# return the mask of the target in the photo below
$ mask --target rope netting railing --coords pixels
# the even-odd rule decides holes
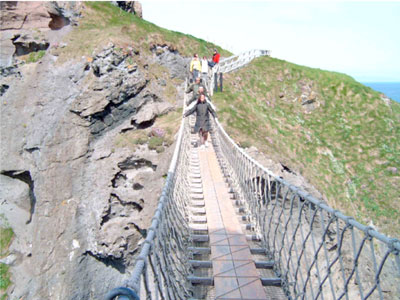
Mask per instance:
[[[271,51],[267,50],[263,50],[255,49],[253,50],[247,51],[221,60],[216,71],[218,72],[227,73],[239,68],[247,64],[252,60],[260,56],[269,56]]]
[[[270,56],[271,52],[270,50],[264,50],[254,49],[245,52],[222,59],[217,66],[212,69],[209,88],[209,90],[213,95],[213,85],[217,85],[216,81],[217,77],[217,74],[226,73],[236,70],[246,65],[254,59],[261,56]]]
[[[117,288],[108,293],[105,299],[140,299],[166,299],[189,299],[191,294],[191,285],[186,278],[192,273],[187,249],[191,244],[190,238],[189,217],[187,208],[190,200],[188,175],[190,149],[190,128],[186,117],[181,123],[175,148],[165,184],[156,210],[146,238],[141,247],[141,251],[136,260],[134,268],[130,278],[125,282],[124,287]]]
[[[289,299],[400,299],[400,241],[387,237],[332,208],[273,174],[250,157],[234,143],[217,120],[216,120],[214,137],[219,161],[224,173],[229,179],[238,198],[245,201],[249,214],[248,218],[252,220],[262,247],[266,249],[270,260],[275,261],[274,270],[282,280],[284,290]]]
[[[237,197],[245,203],[248,213],[247,219],[251,220],[258,236],[260,247],[265,248],[269,260],[274,261],[274,270],[277,276],[281,278],[282,286],[289,299],[347,299],[400,299],[400,241],[381,234],[372,228],[365,226],[327,205],[275,175],[250,157],[230,138],[219,122],[215,120],[213,127],[212,139],[222,171],[230,182]],[[121,288],[116,288],[107,295],[106,299],[142,299],[191,299],[192,287],[187,279],[193,272],[190,264],[191,254],[187,248],[192,245],[189,223],[190,191],[189,187],[190,143],[190,128],[187,117],[181,123],[175,150],[158,206],[130,278]]]

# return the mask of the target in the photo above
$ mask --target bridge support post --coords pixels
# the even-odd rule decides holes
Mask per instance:
[[[218,90],[218,74],[216,73],[214,77],[214,92],[217,92]]]
[[[220,72],[220,91],[223,92],[223,74],[224,73]]]
[[[224,91],[223,90],[223,73],[221,72],[217,73],[215,73],[214,78],[214,92],[218,92],[218,85],[220,88],[220,92]]]

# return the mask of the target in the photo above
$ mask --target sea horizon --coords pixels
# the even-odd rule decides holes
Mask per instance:
[[[361,83],[379,92],[384,94],[391,99],[395,101],[400,103],[400,82],[375,82],[371,81],[369,82],[363,81]]]

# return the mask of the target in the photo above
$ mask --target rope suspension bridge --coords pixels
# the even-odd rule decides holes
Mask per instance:
[[[109,292],[105,299],[183,299],[278,299],[400,299],[400,241],[386,236],[330,207],[272,173],[246,154],[228,135],[217,119],[212,121],[211,145],[203,150],[195,147],[197,136],[191,133],[194,117],[182,118],[176,146],[162,193],[150,227],[131,275],[124,285]],[[217,71],[224,73],[233,71],[244,66],[256,57],[270,54],[264,50],[253,50],[221,61]]]

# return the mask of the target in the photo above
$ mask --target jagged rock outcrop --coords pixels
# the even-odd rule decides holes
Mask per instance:
[[[123,54],[116,50],[114,45],[110,45],[95,57],[90,65],[94,72],[90,76],[90,82],[87,86],[86,90],[79,95],[77,101],[73,106],[72,111],[87,119],[91,124],[91,133],[98,134],[106,128],[112,128],[119,124],[129,116],[134,114],[132,120],[135,125],[151,124],[157,116],[164,114],[173,109],[172,105],[164,101],[154,91],[149,84],[149,79],[146,78],[138,68],[137,64],[130,64],[126,60],[129,54]],[[170,73],[177,72],[173,68]]]
[[[9,292],[10,298],[39,299],[101,299],[108,290],[125,280],[134,257],[150,223],[164,180],[172,148],[160,154],[149,150],[146,144],[139,146],[135,152],[115,146],[114,139],[123,130],[151,130],[155,119],[180,105],[183,91],[181,86],[176,99],[165,99],[163,82],[167,82],[171,77],[184,78],[177,70],[185,70],[176,64],[187,62],[175,51],[165,50],[164,59],[154,53],[148,56],[142,55],[137,51],[121,52],[119,47],[109,44],[89,58],[84,57],[77,61],[56,64],[58,57],[47,51],[41,62],[17,65],[2,78],[1,121],[2,142],[0,148],[1,159],[0,180],[1,193],[0,205],[15,233],[15,238],[10,248],[10,257],[4,261],[10,262],[13,285]],[[157,79],[149,73],[148,65],[162,63],[168,72]],[[71,24],[57,32],[57,39],[49,38],[50,48],[53,42],[62,42],[62,37]],[[167,59],[172,55],[176,60]]]
[[[138,1],[112,1],[112,3],[116,5],[122,9],[126,11],[134,14],[140,18],[143,18],[143,12],[141,3]]]
[[[13,36],[12,43],[14,45],[15,49],[14,55],[19,56],[27,54],[32,52],[36,52],[42,50],[46,50],[48,49],[50,44],[49,44],[48,40],[44,37],[36,37],[38,36],[33,37],[30,33],[26,33],[22,35],[18,34]]]
[[[184,80],[187,75],[187,69],[186,65],[188,64],[188,59],[182,57],[175,48],[167,45],[153,45],[151,48],[152,52],[156,54],[156,59],[157,63],[168,68],[170,71],[170,78],[178,78]]]

